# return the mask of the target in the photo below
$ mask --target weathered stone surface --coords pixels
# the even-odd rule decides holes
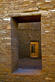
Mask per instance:
[[[0,0],[0,82],[55,82],[55,0]],[[12,73],[10,72],[12,72],[18,68],[18,60],[17,56],[18,58],[17,54],[18,54],[17,50],[18,50],[17,46],[18,42],[16,41],[17,39],[17,30],[13,25],[13,29],[11,25],[11,28],[10,29],[11,20],[9,21],[3,20],[4,18],[16,16],[24,16],[39,15],[37,14],[41,14],[41,44],[42,60],[42,73],[43,71],[42,75],[37,75],[29,76],[25,75],[27,76],[19,76],[21,75],[16,76],[12,75]]]

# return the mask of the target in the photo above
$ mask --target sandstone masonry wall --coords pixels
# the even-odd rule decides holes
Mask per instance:
[[[55,0],[0,0],[0,82],[55,82]],[[25,76],[21,75],[23,76],[17,75],[19,76],[14,76],[11,72],[15,70],[16,68],[17,70],[17,60],[15,61],[16,58],[13,59],[15,60],[11,59],[13,58],[11,51],[12,53],[11,45],[12,43],[11,38],[12,40],[11,36],[12,28],[10,25],[11,25],[11,17],[20,16],[34,15],[38,15],[39,13],[41,16],[41,43],[42,59],[42,74],[40,75],[33,75],[29,76],[25,75],[27,76],[23,75]],[[16,43],[15,39],[14,40]],[[13,55],[15,56],[15,54]]]
[[[19,47],[18,45],[19,49],[19,57],[22,58],[26,57],[30,57],[30,42],[33,41],[38,41],[39,43],[39,57],[41,57],[41,23],[39,22],[31,22],[27,23],[18,23],[18,39]]]

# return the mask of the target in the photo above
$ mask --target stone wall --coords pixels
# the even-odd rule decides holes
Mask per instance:
[[[55,82],[55,0],[0,0],[0,82]],[[40,14],[41,16],[41,43],[42,59],[42,74],[40,75],[33,75],[29,76],[25,75],[27,76],[21,75],[23,76],[17,75],[19,76],[14,76],[11,72],[15,70],[12,70],[17,68],[17,64],[16,63],[16,67],[15,64],[16,61],[17,62],[17,59],[15,62],[15,60],[12,62],[10,62],[14,59],[12,59],[11,55],[12,57],[11,52],[12,52],[11,45],[12,44],[11,39],[12,39],[11,36],[11,30],[12,32],[11,28],[13,27],[10,26],[11,22],[10,19],[11,17],[20,16],[26,16],[36,15]],[[17,58],[13,58],[15,59]],[[15,42],[15,39],[14,40]]]
[[[18,24],[12,17],[11,22],[11,67],[12,71],[11,72],[15,71],[18,67],[18,53],[19,55],[18,50]]]
[[[34,22],[30,23],[31,22],[27,23],[18,23],[18,39],[19,47],[18,45],[19,49],[19,57],[22,58],[26,57],[30,57],[30,42],[33,41],[38,41],[39,43],[39,57],[41,57],[41,23],[39,22]]]

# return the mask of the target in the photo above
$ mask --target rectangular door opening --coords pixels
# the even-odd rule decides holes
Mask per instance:
[[[13,35],[12,36],[14,36],[13,38],[16,38],[13,40],[12,38],[12,42],[14,42],[15,39],[15,42],[16,42],[15,47],[17,47],[16,51],[14,50],[15,48],[13,47],[14,48],[13,50],[12,53],[14,53],[14,56],[16,56],[16,57],[13,58],[13,61],[17,57],[15,54],[16,53],[16,51],[19,51],[17,53],[18,54],[18,61],[15,60],[16,61],[16,63],[18,62],[18,72],[20,69],[38,69],[38,70],[42,70],[42,57],[41,57],[42,55],[41,55],[41,16],[39,15],[38,16],[24,16],[22,17],[20,16],[20,17],[13,17],[14,20],[15,20],[14,22],[16,21],[16,23],[14,25],[16,25],[18,27],[18,29],[17,28],[15,29],[15,26],[14,29],[13,29],[14,31],[12,32]],[[12,47],[14,44],[12,43]],[[18,42],[18,45],[17,45],[17,42]],[[16,35],[18,36],[16,37]],[[17,41],[16,41],[17,38]],[[13,33],[13,32],[15,32]],[[15,51],[15,53],[14,52]],[[12,56],[13,57],[13,55]],[[17,24],[18,23],[18,24]],[[16,24],[17,24],[17,25]],[[17,31],[17,32],[16,32]],[[15,35],[15,36],[14,36]],[[16,64],[15,64],[16,65]],[[15,66],[14,66],[15,67]],[[22,70],[21,71],[22,71]]]
[[[30,42],[30,57],[33,58],[38,58],[39,56],[39,42]]]

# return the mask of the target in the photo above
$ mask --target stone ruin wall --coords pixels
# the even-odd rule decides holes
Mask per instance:
[[[0,82],[55,82],[55,0],[0,0]],[[34,15],[39,15],[37,14],[41,14],[41,42],[42,58],[42,73],[43,74],[39,75],[34,76],[36,75],[26,76],[28,75],[24,76],[26,75],[22,76],[24,75],[20,76],[21,75],[16,76],[12,75],[12,73],[17,67],[17,59],[16,61],[11,58],[14,58],[15,60],[14,55],[12,57],[12,50],[15,50],[12,48],[11,50],[11,45],[12,43],[11,38],[12,40],[11,35],[12,32],[10,31],[12,30],[10,18],[14,16],[20,16],[31,15],[29,16]],[[17,43],[15,40],[15,37],[13,37],[13,40]]]

